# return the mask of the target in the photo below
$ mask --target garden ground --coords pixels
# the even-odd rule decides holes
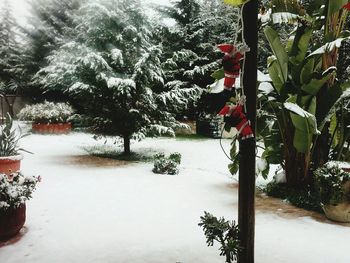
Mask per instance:
[[[159,263],[181,262],[186,263],[216,263],[224,262],[224,258],[219,256],[218,247],[206,247],[204,233],[197,224],[204,211],[228,218],[237,218],[238,182],[229,175],[227,168],[228,160],[221,151],[218,140],[204,139],[173,139],[167,138],[147,139],[131,146],[136,152],[152,154],[158,151],[171,152],[176,151],[182,153],[182,162],[179,175],[175,176],[152,174],[152,163],[132,162],[119,161],[88,156],[82,148],[97,144],[90,134],[74,133],[58,136],[31,135],[23,139],[23,147],[35,153],[34,155],[25,154],[22,169],[25,174],[41,175],[43,179],[33,197],[27,204],[27,223],[20,235],[9,242],[0,244],[0,263],[56,263],[68,262]],[[256,263],[348,263],[350,259],[348,251],[350,231],[350,225],[335,224],[325,219],[323,215],[295,208],[279,200],[258,195],[256,221]],[[224,148],[229,149],[230,140],[223,140]]]

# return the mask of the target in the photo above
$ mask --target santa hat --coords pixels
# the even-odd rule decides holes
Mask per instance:
[[[217,46],[219,47],[218,48],[224,53],[230,53],[236,49],[234,46],[235,45],[229,44],[221,44]]]

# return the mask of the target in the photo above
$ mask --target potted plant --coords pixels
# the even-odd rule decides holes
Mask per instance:
[[[5,240],[17,234],[23,226],[25,222],[26,216],[26,206],[25,202],[31,198],[32,194],[36,187],[37,183],[41,180],[40,176],[36,177],[35,176],[25,177],[21,173],[17,172],[9,175],[3,174],[0,173],[0,240]]]
[[[315,185],[321,205],[327,217],[332,220],[340,222],[350,222],[350,174],[342,169],[335,163],[328,163],[318,169],[314,172],[315,180]]]
[[[32,105],[28,105],[19,112],[18,116],[19,120],[32,121],[32,129],[34,132],[48,134],[54,133],[55,134],[62,134],[69,133],[71,129],[71,123],[66,120],[74,113],[74,112],[72,107],[66,103],[57,103],[45,101],[46,102]]]
[[[20,163],[23,157],[19,152],[25,150],[19,147],[19,141],[24,135],[17,131],[13,127],[13,120],[9,114],[6,119],[5,123],[0,126],[0,173],[10,174],[11,173],[20,170]]]

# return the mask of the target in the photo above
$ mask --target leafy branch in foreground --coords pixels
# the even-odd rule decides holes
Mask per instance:
[[[230,263],[237,259],[237,255],[241,248],[239,238],[239,230],[238,225],[236,225],[235,221],[226,221],[224,217],[218,218],[207,212],[204,212],[204,216],[199,217],[201,221],[198,225],[203,228],[207,241],[206,241],[208,246],[213,246],[215,240],[221,244],[220,249],[220,255],[226,257],[226,263]]]

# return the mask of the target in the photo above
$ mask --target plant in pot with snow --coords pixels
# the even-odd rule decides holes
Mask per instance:
[[[199,217],[201,221],[198,225],[203,228],[205,235],[207,239],[207,246],[213,246],[216,240],[220,245],[220,256],[226,256],[226,263],[230,263],[236,260],[238,253],[241,249],[239,237],[239,230],[238,225],[236,225],[235,221],[228,221],[223,218],[218,218],[207,212],[204,212],[204,216]]]
[[[18,233],[23,226],[25,222],[26,216],[26,206],[25,202],[31,198],[33,193],[36,188],[37,183],[41,180],[40,176],[25,176],[18,172],[8,175],[0,173],[0,240],[5,240],[10,238]]]
[[[57,103],[45,101],[45,102],[37,104],[32,105],[28,105],[19,112],[18,117],[21,120],[28,121],[32,121],[32,129],[34,132],[48,134],[46,133],[61,134],[69,133],[71,129],[71,123],[67,121],[69,117],[73,115],[74,111],[70,105],[66,103]]]
[[[336,164],[332,163],[328,163],[323,166],[319,168],[314,172],[314,176],[316,191],[318,195],[321,205],[327,217],[332,220],[340,222],[350,222],[350,173],[346,172],[342,169]]]
[[[179,153],[173,153],[166,157],[164,153],[160,153],[155,155],[154,167],[152,171],[159,174],[164,174],[175,175],[179,173],[178,165],[181,163],[181,154]]]
[[[19,140],[25,136],[16,130],[13,126],[13,120],[9,114],[7,115],[6,122],[0,126],[0,173],[10,174],[11,173],[20,170],[20,162],[23,157],[20,153],[22,151],[29,152],[19,147]]]

